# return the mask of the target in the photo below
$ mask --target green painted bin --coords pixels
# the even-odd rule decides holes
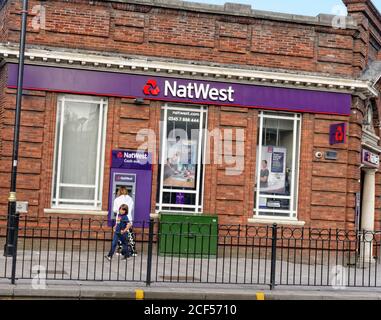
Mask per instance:
[[[159,251],[159,255],[172,255],[192,257],[217,257],[218,235],[218,217],[209,215],[191,215],[167,213],[162,213],[160,216]]]

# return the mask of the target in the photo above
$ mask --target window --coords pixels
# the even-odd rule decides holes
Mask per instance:
[[[203,161],[205,150],[206,109],[196,107],[166,106],[162,108],[161,119],[160,164],[158,178],[157,207],[157,211],[198,212],[202,212],[202,203],[203,199],[202,195],[204,170]]]
[[[102,206],[101,200],[102,196],[104,157],[107,109],[107,101],[103,98],[68,95],[58,97],[58,101],[56,133],[52,198],[52,208],[58,208],[85,209],[100,210]]]
[[[256,173],[255,212],[255,217],[272,217],[296,219],[297,215],[297,193],[299,164],[300,134],[300,124],[301,120],[300,115],[296,114],[279,113],[261,112],[259,116],[257,158]]]

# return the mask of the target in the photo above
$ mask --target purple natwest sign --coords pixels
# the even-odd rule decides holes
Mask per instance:
[[[330,145],[338,144],[342,144],[345,143],[346,139],[346,123],[339,123],[337,124],[331,124],[330,127]]]
[[[351,98],[349,94],[297,89],[270,87],[246,84],[233,83],[153,76],[97,71],[26,65],[24,76],[24,89],[75,93],[82,94],[121,97],[140,98],[173,102],[244,107],[301,112],[350,115]],[[17,64],[8,64],[8,87],[16,87],[17,81]]]
[[[152,155],[147,152],[142,152],[127,150],[112,150],[112,161],[111,168],[126,169],[148,170],[152,170]]]

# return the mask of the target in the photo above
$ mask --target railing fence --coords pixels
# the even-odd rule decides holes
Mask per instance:
[[[34,219],[23,217],[18,228],[17,255],[0,257],[0,278],[9,279],[14,283],[18,279],[72,280],[83,281],[123,281],[142,282],[148,285],[154,282],[237,284],[269,285],[271,289],[281,285],[306,286],[358,287],[381,287],[380,257],[381,251],[380,243],[381,232],[359,232],[334,229],[293,228],[275,225],[271,226],[221,225],[216,228],[206,224],[178,223],[167,223],[157,221],[135,222],[133,231],[138,255],[123,260],[122,256],[115,254],[110,262],[105,257],[110,249],[113,233],[107,222],[91,219],[44,218]],[[0,245],[4,246],[6,238],[6,220],[0,220]]]

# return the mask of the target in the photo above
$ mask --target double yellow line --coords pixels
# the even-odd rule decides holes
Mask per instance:
[[[138,300],[144,300],[144,290],[140,289],[136,289],[135,292],[135,299]],[[265,294],[262,292],[257,292],[256,295],[256,300],[265,300]]]

